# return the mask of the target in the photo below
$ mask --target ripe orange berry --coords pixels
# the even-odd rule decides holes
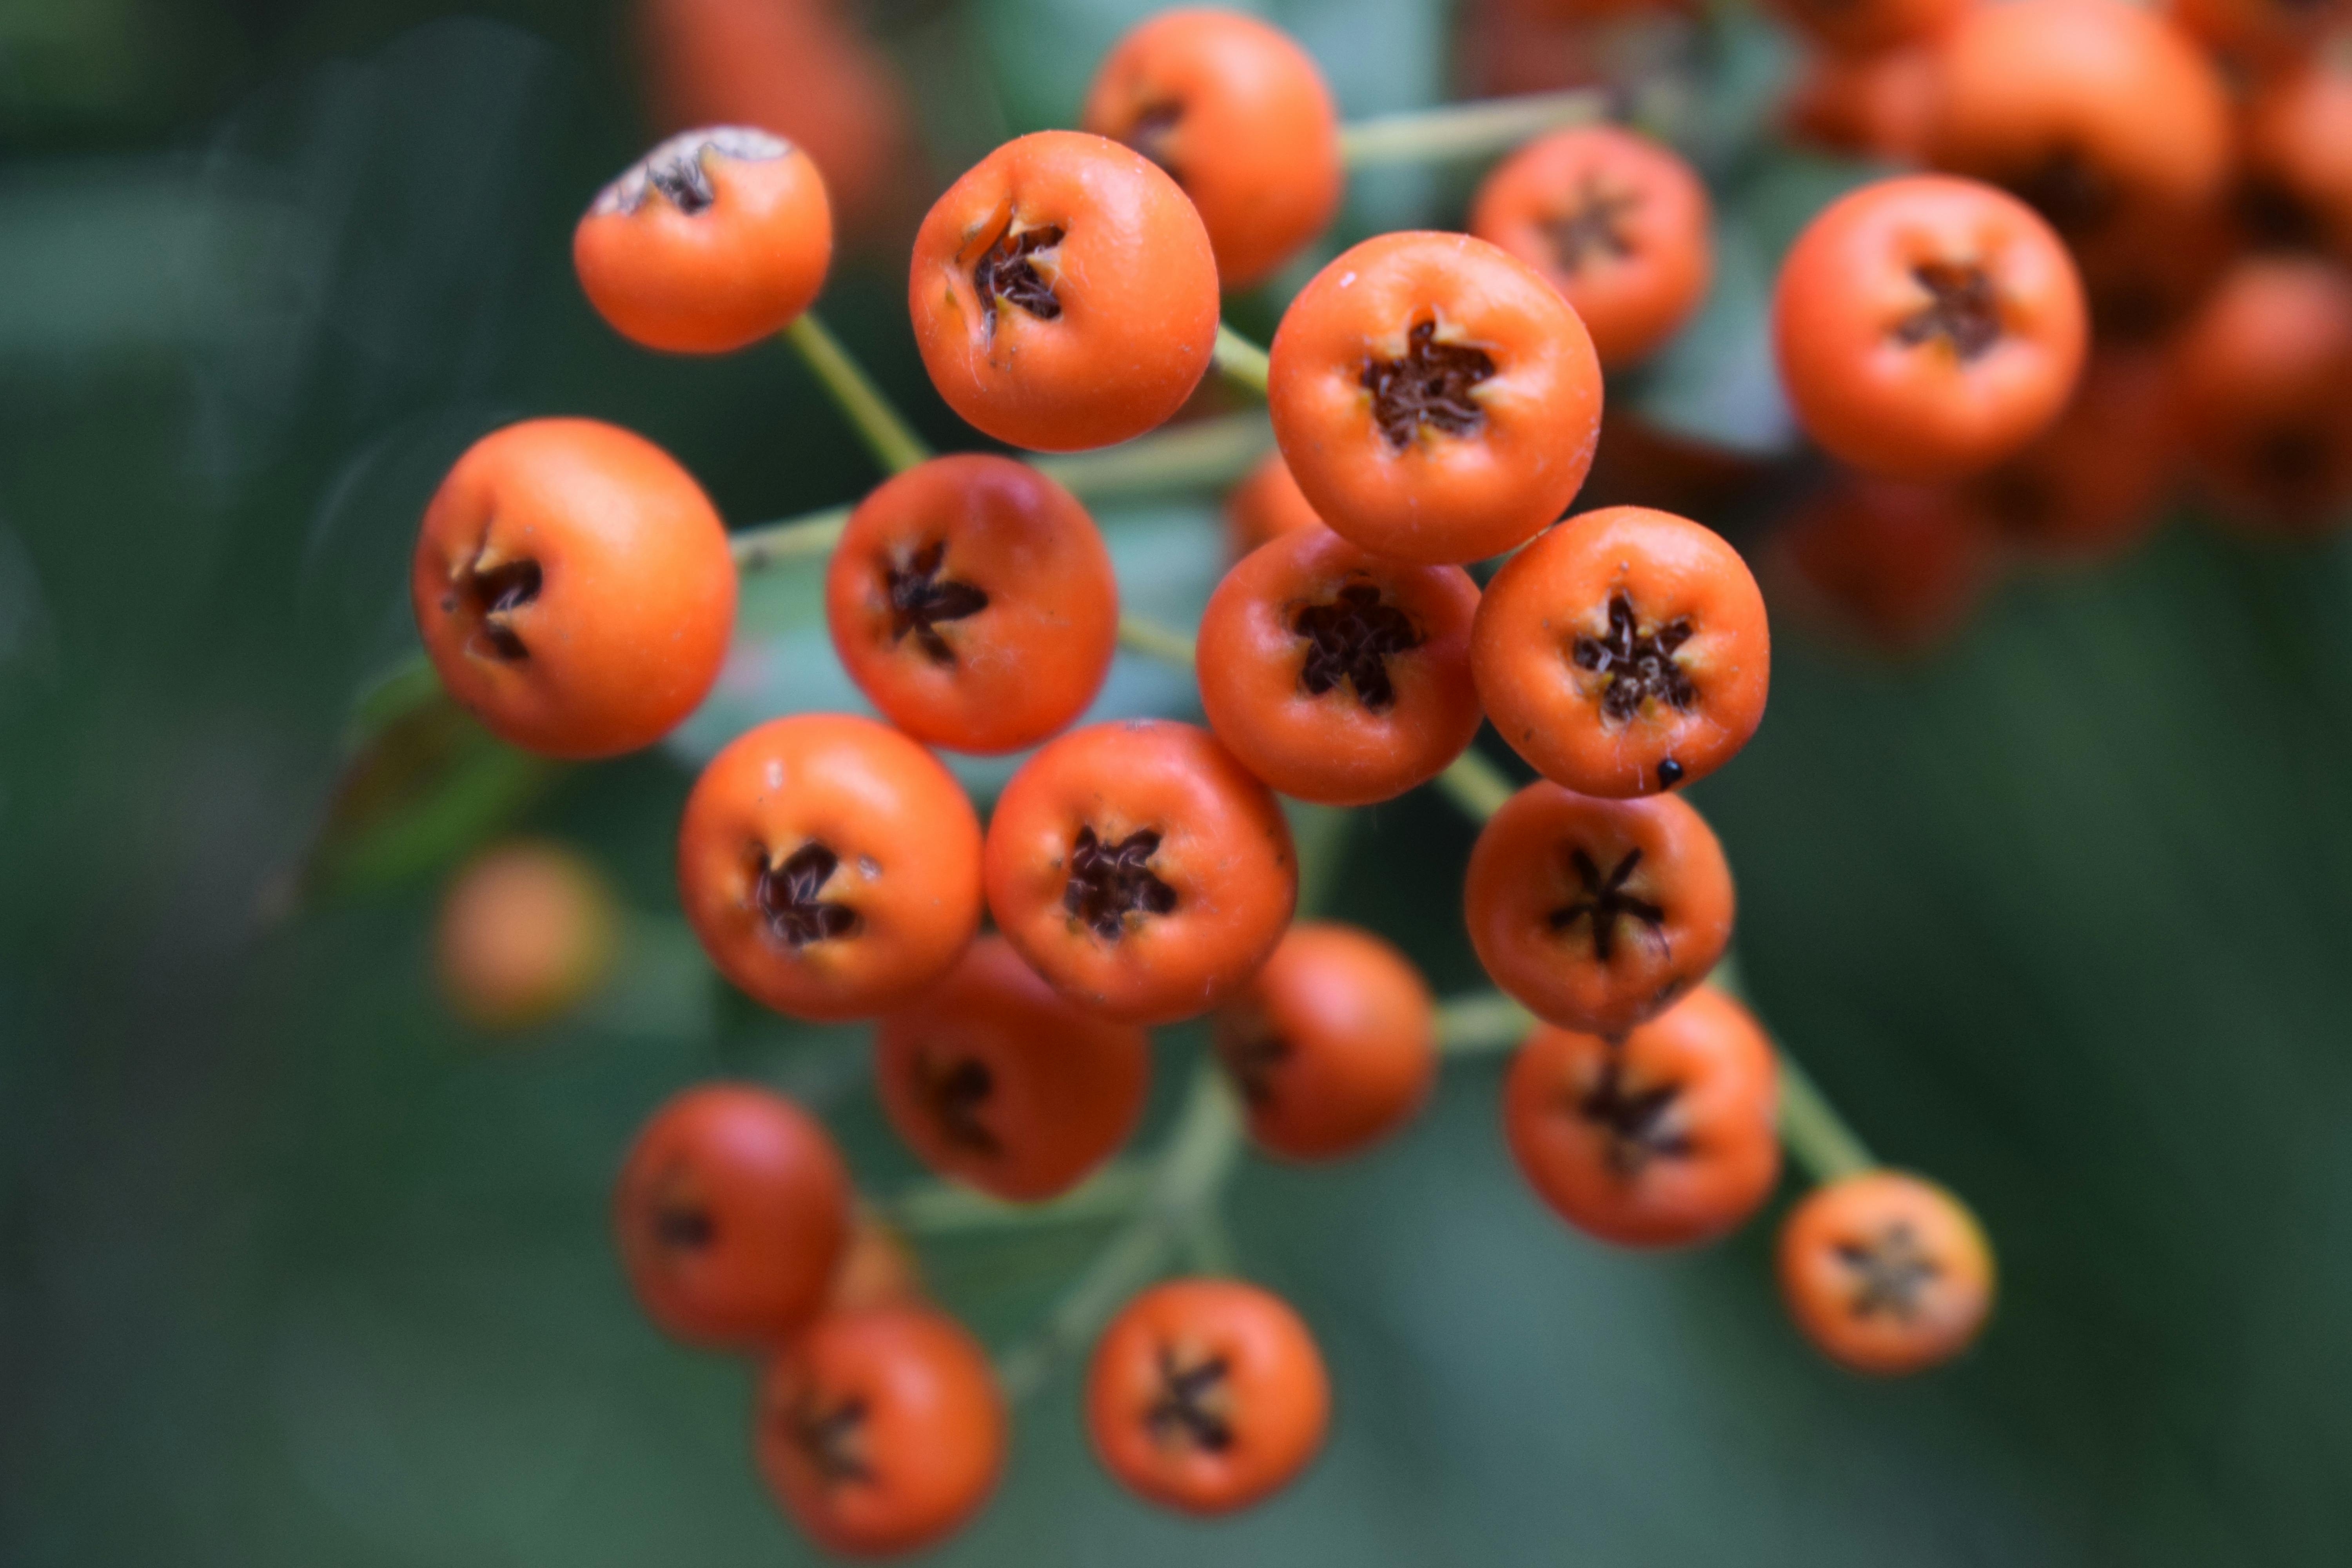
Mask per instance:
[[[1153,1503],[1195,1514],[1223,1513],[1249,1506],[1287,1484],[1318,1451],[1328,1421],[1329,1388],[1321,1357],[1305,1324],[1279,1297],[1244,1282],[1217,1279],[1181,1279],[1161,1284],[1135,1298],[1107,1328],[1091,1360],[1087,1390],[1087,1424],[1097,1457],[1115,1478]]]
[[[1356,805],[1391,799],[1435,775],[1468,745],[1481,720],[1468,644],[1479,597],[1475,582],[1458,566],[1405,564],[1371,554],[1325,529],[1290,532],[1252,552],[1229,572],[1209,599],[1197,638],[1196,668],[1203,710],[1215,734],[1254,774],[1286,795],[1328,804]]]
[[[507,426],[478,440],[447,474],[425,511],[414,560],[411,600],[426,651],[447,691],[502,739],[529,750],[565,758],[594,758],[633,751],[661,738],[698,704],[716,679],[731,634],[738,583],[724,529],[698,485],[663,450],[626,430],[587,419],[536,419]]]
[[[1319,529],[1324,526],[1292,478],[1278,451],[1268,453],[1226,497],[1224,511],[1229,556],[1236,560],[1282,534],[1306,529]]]
[[[1477,689],[1499,734],[1539,773],[1578,793],[1609,798],[1649,794],[1701,779],[1738,753],[1762,719],[1769,681],[1769,634],[1761,594],[1737,552],[1699,523],[1646,508],[1618,506],[1574,517],[1511,558],[1489,583],[1474,626],[1472,657]]]
[[[1884,653],[1907,654],[1924,651],[1959,628],[1994,575],[1993,540],[1984,511],[1949,489],[1845,475],[1803,502],[1776,531],[1771,542],[1776,596],[1784,589],[1812,615]]]
[[[596,868],[574,850],[553,843],[516,838],[485,850],[459,871],[444,895],[436,935],[436,968],[444,996],[456,1013],[478,1028],[505,1031],[530,1028],[565,1013],[594,990],[610,973],[621,916],[612,889]]]
[[[1285,33],[1253,17],[1211,8],[1181,8],[1160,13],[1132,28],[1107,57],[1096,77],[1080,116],[1082,129],[1129,144],[1165,170],[1192,201],[1207,230],[1223,285],[1235,289],[1260,281],[1322,230],[1336,211],[1343,190],[1336,110],[1321,74],[1310,57]]]
[[[968,454],[934,458],[882,484],[857,507],[830,562],[825,605],[835,646],[853,679],[896,725],[928,743],[970,752],[1000,752],[1032,746],[1070,724],[1097,695],[1115,653],[1119,606],[1111,560],[1089,515],[1066,489],[1029,465],[996,456]]]
[[[1624,1246],[1678,1247],[1719,1237],[1741,1224],[1769,1195],[1779,1174],[1777,1066],[1771,1047],[1745,1008],[1711,988],[1702,988],[1619,1040],[1549,1027],[1537,1028],[1514,1059],[1505,1089],[1505,1131],[1514,1156],[1537,1194],[1572,1225],[1601,1239]]]
[[[1426,1098],[1437,1067],[1434,1008],[1426,983],[1402,952],[1369,931],[1338,923],[1308,922],[1294,925],[1248,985],[1217,1012],[1214,1039],[1219,1057],[1243,1093],[1251,1135],[1262,1148],[1290,1159],[1318,1160],[1355,1153],[1388,1135],[1415,1113]]]
[[[823,1020],[871,1016],[900,1003],[949,972],[971,939],[980,913],[980,829],[971,804],[947,770],[913,742],[869,719],[811,712],[774,720],[739,737],[710,761],[688,799],[678,837],[678,880],[683,910],[712,961],[727,977],[765,1005],[798,1018]]]
[[[687,132],[662,142],[601,192],[574,231],[574,267],[591,303],[615,331],[649,348],[684,353],[716,353],[740,348],[782,328],[809,307],[823,284],[832,252],[832,224],[824,184],[814,164],[799,148],[761,130],[725,126]]]
[[[1619,1035],[1676,1002],[1711,971],[1729,942],[1734,914],[1734,884],[1717,837],[1696,811],[1676,796],[1610,801],[1582,795],[1540,780],[1513,795],[1483,829],[1473,850],[1465,884],[1465,922],[1479,960],[1497,986],[1549,1023],[1598,1034]]]
[[[1778,1268],[1785,1301],[1800,1330],[1827,1356],[1855,1371],[1881,1374],[1913,1373],[1948,1360],[1977,1338],[1990,1311],[1994,1286],[1994,1259],[1974,1216],[1945,1189],[1914,1176],[1881,1169],[1817,1187],[1788,1215],[1779,1237]]]
[[[1637,362],[1659,346],[1689,319],[1706,295],[1712,271],[1710,205],[1704,184],[1685,160],[1648,138],[1612,127],[1597,126],[1559,132],[1528,143],[1499,165],[1480,186],[1470,214],[1469,231],[1527,262],[1551,282],[1576,310],[1603,366],[1612,368]]]
[[[2352,262],[2352,67],[2317,58],[2258,87],[2244,122],[2244,148],[2250,199],[2258,226],[2282,239],[2329,249],[2341,260]]]
[[[1003,1466],[1007,1426],[1003,1402],[985,1352],[952,1319],[917,1305],[826,1314],[774,1359],[761,1382],[756,1432],[757,1460],[769,1487],[800,1528],[828,1552],[862,1556],[900,1553],[937,1542],[967,1522],[985,1502]]]
[[[1780,107],[1783,126],[1794,141],[1830,152],[1895,163],[1915,163],[1924,161],[1937,60],[1932,45],[1913,43],[1863,56],[1821,55],[1806,60]]]
[[[1781,378],[1798,419],[1815,442],[1858,468],[1893,478],[1948,479],[1979,471],[2020,449],[2053,421],[2071,396],[2085,351],[2087,326],[2081,281],[2055,234],[2026,206],[1990,186],[1936,175],[1883,181],[1847,195],[1813,220],[1786,257],[1776,289],[1773,328]]]
[[[749,1085],[712,1084],[687,1090],[670,1100],[646,1124],[628,1154],[614,1196],[614,1223],[626,1271],[647,1314],[667,1332],[688,1342],[749,1350],[779,1342],[811,1319],[824,1304],[849,1226],[850,1186],[846,1172],[824,1128],[787,1099]]]
[[[2263,531],[2305,536],[2342,523],[2352,497],[2352,280],[2342,269],[2315,260],[2257,256],[2235,266],[2175,344],[2172,364],[2182,432],[2205,485],[2235,520]]]
[[[1970,7],[1939,40],[1927,153],[1934,166],[2003,186],[2033,206],[2071,246],[2090,246],[2141,214],[2162,214],[2173,220],[2207,209],[2221,194],[2231,157],[2227,95],[2217,69],[2174,25],[2128,0],[2016,0]]]
[[[1209,366],[1218,319],[1218,279],[1208,237],[1193,206],[1169,175],[1129,147],[1082,132],[1044,131],[1003,144],[954,184],[929,210],[915,243],[908,302],[922,359],[941,396],[969,423],[1000,440],[1035,450],[1066,451],[1108,445],[1144,433],[1166,420],[1186,400]]]
[[[1165,1023],[1207,1012],[1248,979],[1277,942],[1296,905],[1297,867],[1287,826],[1273,795],[1202,729],[1165,720],[1138,720],[1084,727],[1051,742],[1021,767],[998,799],[985,842],[988,907],[1007,940],[1057,991],[1108,1016],[1139,1023]]]
[[[2311,55],[2324,47],[2329,34],[2352,20],[2352,5],[2344,0],[2171,0],[2161,9],[2192,37],[2217,52],[2246,66],[2276,67]]]
[[[2177,476],[2177,424],[2164,355],[2126,347],[2093,352],[2072,403],[2055,424],[2021,453],[1968,483],[1965,499],[1986,514],[2003,537],[2038,556],[2080,563],[2115,557],[2145,538],[2158,520],[2163,500]]]
[[[1150,1067],[1145,1031],[1087,1013],[1053,990],[998,936],[976,941],[947,978],[880,1021],[875,1037],[877,1082],[884,1110],[901,1137],[930,1168],[1008,1201],[1050,1198],[1076,1184],[1126,1142],[1140,1115]]]
[[[1774,0],[1770,8],[1801,33],[1829,50],[1851,57],[1865,58],[1937,36],[1969,9],[1970,0]]]
[[[1411,231],[1381,236],[1349,249],[1316,276],[1287,310],[1271,346],[1270,409],[1282,456],[1315,511],[1335,531],[1373,552],[1423,563],[1471,562],[1516,547],[1558,517],[1573,498],[1590,467],[1601,408],[1601,368],[1584,325],[1540,273],[1502,249],[1467,236]]]

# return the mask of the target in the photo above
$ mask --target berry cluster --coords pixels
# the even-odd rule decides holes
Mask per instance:
[[[1973,1340],[1991,1305],[1991,1253],[1964,1205],[1934,1184],[1875,1167],[1720,978],[1736,901],[1723,847],[1679,791],[1730,762],[1764,717],[1771,657],[1763,595],[1735,548],[1689,518],[1635,505],[1570,513],[1601,434],[1604,375],[1657,350],[1702,302],[1712,273],[1706,189],[1673,151],[1614,126],[1557,125],[1514,150],[1476,194],[1468,233],[1386,233],[1340,251],[1296,293],[1262,356],[1220,324],[1220,288],[1274,275],[1332,220],[1343,178],[1342,132],[1314,62],[1276,30],[1222,11],[1173,11],[1138,26],[1104,63],[1076,132],[1039,132],[1001,146],[940,195],[913,240],[908,309],[932,385],[971,426],[1016,449],[1066,453],[1138,439],[1179,415],[1213,367],[1265,395],[1276,449],[1231,498],[1235,555],[1192,638],[1123,618],[1111,560],[1080,495],[1014,456],[929,456],[807,313],[831,263],[828,188],[800,146],[725,126],[667,140],[593,201],[574,242],[581,285],[614,328],[650,349],[719,353],[782,331],[817,364],[893,475],[824,532],[828,628],[842,664],[881,717],[792,713],[740,734],[702,771],[678,828],[679,902],[713,964],[745,993],[792,1018],[872,1021],[878,1098],[905,1144],[940,1176],[1009,1205],[1053,1203],[1100,1181],[1140,1119],[1157,1025],[1210,1017],[1216,1067],[1154,1166],[1153,1203],[1194,1203],[1230,1122],[1278,1159],[1339,1159],[1397,1131],[1428,1096],[1443,1055],[1494,1039],[1517,1044],[1502,1094],[1503,1135],[1532,1190],[1579,1230],[1624,1247],[1687,1246],[1738,1227],[1774,1190],[1786,1144],[1818,1181],[1780,1232],[1779,1275],[1799,1328],[1842,1364],[1887,1373],[1934,1365]],[[1802,104],[1808,127],[1938,169],[1866,184],[1816,216],[1780,268],[1773,325],[1789,405],[1843,474],[1784,542],[1806,577],[1900,633],[1943,613],[1935,586],[1969,574],[1950,520],[2042,475],[2060,494],[2052,543],[2115,542],[2154,489],[2116,480],[2113,456],[2178,427],[2216,486],[2282,521],[2333,515],[2352,479],[2352,289],[2337,263],[2257,255],[2214,267],[2147,236],[2195,231],[2226,188],[2235,129],[2206,41],[2260,67],[2244,143],[2268,201],[2337,247],[2352,230],[2343,78],[2308,54],[2297,7],[2200,3],[2168,21],[2116,0],[1787,0],[1824,58]],[[932,1304],[816,1121],[766,1089],[714,1084],[661,1108],[628,1155],[614,1202],[621,1252],[647,1313],[680,1339],[766,1356],[757,1439],[761,1467],[793,1518],[836,1551],[896,1552],[940,1538],[982,1505],[1002,1465],[1018,1357],[1000,1367]],[[738,579],[768,545],[728,533],[690,476],[640,437],[592,421],[541,419],[499,430],[464,455],[426,511],[412,581],[424,642],[447,689],[506,740],[556,757],[605,757],[658,740],[709,692],[728,647]],[[1090,1291],[1048,1337],[1094,1342],[1086,1416],[1102,1463],[1144,1498],[1198,1513],[1245,1507],[1311,1460],[1329,1418],[1328,1374],[1308,1328],[1276,1296],[1227,1278],[1148,1284],[1164,1248],[1097,1310]],[[1483,820],[1462,892],[1468,938],[1501,995],[1439,1004],[1402,952],[1355,926],[1297,920],[1301,858],[1279,796],[1338,808],[1378,804],[1433,781]],[[1192,657],[1205,720],[1082,723],[1121,644]],[[1026,754],[983,820],[935,751]],[[1928,123],[1898,129],[1881,75],[1932,72]],[[1514,791],[1472,747],[1483,721],[1539,777]],[[532,959],[551,978],[478,1014],[531,1016],[569,971]],[[2153,382],[2138,360],[2155,321],[2178,331]]]

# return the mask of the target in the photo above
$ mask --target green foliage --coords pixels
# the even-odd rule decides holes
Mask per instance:
[[[406,542],[438,470],[474,432],[524,412],[593,412],[669,445],[743,523],[852,500],[874,476],[784,354],[662,361],[614,342],[575,297],[564,247],[580,202],[643,141],[604,6],[507,5],[531,26],[434,21],[430,0],[241,7],[233,47],[103,56],[72,102],[13,87],[7,120],[40,148],[0,192],[0,1560],[14,1565],[809,1562],[751,1478],[741,1369],[664,1345],[632,1310],[607,1247],[604,1188],[634,1125],[671,1089],[713,1073],[764,1078],[824,1111],[874,1191],[913,1178],[864,1089],[862,1037],[768,1020],[710,982],[675,920],[668,849],[693,757],[767,712],[849,697],[820,635],[814,569],[775,573],[747,595],[741,668],[673,752],[566,772],[527,820],[596,848],[637,907],[625,972],[583,1018],[521,1043],[471,1038],[436,1007],[425,975],[430,879],[267,920],[334,795],[353,693],[403,646]],[[2265,551],[2180,525],[2121,569],[2017,584],[1948,652],[1896,668],[1840,656],[1784,619],[1772,711],[1754,748],[1698,792],[1741,875],[1745,971],[1760,1005],[1876,1149],[1969,1194],[2002,1249],[2004,1301],[1982,1349],[1946,1373],[1879,1386],[1822,1365],[1780,1321],[1762,1223],[1719,1250],[1657,1259],[1611,1253],[1565,1233],[1517,1183],[1497,1136],[1493,1064],[1454,1067],[1423,1121],[1391,1147],[1337,1170],[1247,1165],[1231,1204],[1243,1267],[1297,1301],[1322,1338],[1339,1391],[1333,1446],[1293,1493],[1213,1532],[1143,1510],[1092,1467],[1066,1368],[1025,1408],[1003,1496],[944,1561],[1021,1563],[2002,1564],[2342,1562],[2352,1460],[2352,637],[2345,549]],[[1725,164],[1736,216],[1724,300],[1639,395],[1685,429],[1766,432],[1752,390],[1762,279],[1793,218],[1854,172],[1764,158]],[[1447,990],[1475,983],[1454,910],[1467,826],[1426,794],[1366,815],[1327,906],[1396,936]],[[1138,7],[1093,0],[985,0],[986,92],[1019,127],[1066,117],[1095,54]],[[1444,12],[1427,0],[1303,0],[1285,7],[1361,113],[1442,97]],[[1100,1234],[1082,1227],[944,1245],[926,1256],[939,1291],[998,1345],[1034,1321]],[[1177,619],[1197,608],[1219,549],[1205,504],[1105,509],[1129,602]],[[898,278],[851,269],[829,294],[830,319],[937,439],[955,435],[912,360]],[[1360,192],[1350,224],[1451,221],[1454,171]],[[410,864],[441,861],[504,815],[428,797]],[[121,3],[12,10],[0,37],[172,10]],[[1181,689],[1123,658],[1106,711],[1178,701]],[[1200,1040],[1163,1040],[1150,1147]]]

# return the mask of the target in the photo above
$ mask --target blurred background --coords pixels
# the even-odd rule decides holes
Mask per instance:
[[[679,456],[738,526],[855,499],[876,476],[807,376],[778,348],[691,363],[634,351],[593,317],[570,273],[570,226],[594,190],[673,123],[796,114],[851,231],[824,301],[829,321],[942,446],[976,447],[924,382],[902,305],[906,238],[931,193],[1007,133],[1065,123],[1137,0],[887,0],[845,9],[750,0],[0,0],[0,1560],[12,1564],[724,1564],[809,1559],[752,1475],[742,1369],[666,1343],[630,1304],[605,1227],[607,1185],[635,1124],[674,1088],[717,1074],[761,1078],[821,1109],[873,1193],[915,1178],[866,1089],[860,1031],[790,1026],[725,991],[675,915],[670,837],[697,761],[757,716],[855,700],[824,641],[812,569],[748,584],[740,652],[711,706],[664,751],[558,773],[450,722],[354,731],[354,703],[415,649],[403,574],[425,498],[472,438],[516,416],[587,413],[638,428]],[[992,1510],[939,1554],[951,1563],[2321,1563],[2352,1557],[2352,580],[2341,539],[2278,542],[2210,526],[2192,502],[2168,505],[2146,541],[2094,564],[1958,574],[1982,602],[1933,645],[1892,658],[1776,595],[1776,692],[1756,743],[1696,791],[1740,877],[1742,964],[1760,1010],[1885,1160],[1934,1173],[1978,1207],[2001,1254],[2000,1315],[1974,1353],[1912,1382],[1865,1383],[1818,1360],[1782,1319],[1769,1271],[1769,1215],[1716,1249],[1655,1258],[1609,1251],[1562,1228],[1516,1178],[1498,1136],[1494,1060],[1454,1065],[1423,1120],[1365,1160],[1321,1170],[1245,1165],[1229,1205],[1244,1269],[1300,1305],[1333,1365],[1335,1437],[1303,1482],[1252,1515],[1208,1527],[1149,1511],[1092,1465],[1066,1368],[1019,1413],[1012,1468]],[[1801,50],[1749,10],[1601,17],[1555,5],[1293,0],[1264,8],[1318,56],[1348,116],[1589,79],[1682,83],[1676,132],[1717,193],[1719,283],[1705,312],[1652,366],[1618,380],[1593,496],[1685,507],[1766,557],[1780,503],[1811,475],[1775,391],[1762,311],[1776,256],[1811,212],[1876,166],[1800,144],[1782,109]],[[615,973],[577,1015],[516,1040],[457,1020],[432,982],[435,901],[464,855],[517,826],[582,846],[627,905]],[[1426,792],[1368,814],[1326,904],[1403,942],[1445,994],[1481,983],[1453,910],[1470,828]],[[994,1345],[1032,1323],[1100,1237],[1077,1226],[925,1248],[929,1286]],[[1216,496],[1180,494],[1103,511],[1132,600],[1189,617],[1222,566]],[[1322,252],[1380,227],[1458,225],[1478,167],[1368,174]],[[1189,688],[1123,659],[1107,706],[1183,710]],[[1231,309],[1262,339],[1314,258]],[[1163,1035],[1154,1128],[1200,1039]]]

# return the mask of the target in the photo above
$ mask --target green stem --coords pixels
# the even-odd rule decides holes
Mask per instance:
[[[1033,465],[1087,502],[1097,502],[1221,486],[1241,478],[1274,445],[1264,413],[1244,413],[1170,427],[1100,451],[1033,458]]]
[[[730,536],[730,545],[739,572],[754,572],[788,562],[814,559],[828,554],[841,537],[853,509],[841,506],[738,531]]]
[[[1076,1188],[1046,1203],[1019,1204],[1003,1201],[944,1181],[920,1183],[891,1202],[886,1213],[892,1223],[909,1235],[943,1236],[1092,1222],[1123,1216],[1133,1210],[1150,1187],[1150,1172],[1134,1162],[1116,1162],[1103,1168]]]
[[[1437,1034],[1440,1051],[1448,1055],[1475,1055],[1514,1049],[1538,1021],[1528,1010],[1498,991],[1486,991],[1447,999],[1437,1007]]]
[[[1790,1155],[1816,1184],[1824,1184],[1878,1167],[1878,1162],[1843,1120],[1815,1083],[1785,1049],[1775,1047],[1779,1056],[1780,1125],[1783,1142]]]
[[[1229,381],[1264,397],[1268,392],[1269,359],[1266,351],[1234,331],[1222,321],[1218,324],[1212,359],[1213,366]]]
[[[1000,1378],[1008,1401],[1018,1402],[1036,1392],[1059,1362],[1080,1352],[1134,1292],[1165,1269],[1180,1244],[1192,1235],[1195,1219],[1212,1202],[1239,1151],[1239,1122],[1231,1094],[1214,1060],[1205,1059],[1196,1068],[1184,1106],[1153,1168],[1149,1190],[1138,1208],[1059,1300],[1035,1334],[1007,1351],[999,1362]]]
[[[892,474],[903,473],[932,456],[929,447],[812,310],[804,313],[783,330],[786,342],[795,350],[857,432],[875,458]]]
[[[1134,615],[1121,615],[1117,634],[1119,645],[1130,651],[1175,666],[1192,668],[1195,658],[1195,641],[1184,633],[1147,617]]]
[[[1474,748],[1462,752],[1434,781],[1438,788],[1457,805],[1466,816],[1481,824],[1493,816],[1517,791],[1517,786],[1497,766]]]
[[[1494,155],[1549,131],[1598,122],[1609,113],[1609,94],[1599,89],[1577,89],[1471,102],[1355,121],[1341,128],[1341,159],[1350,170],[1386,165],[1420,163]]]

